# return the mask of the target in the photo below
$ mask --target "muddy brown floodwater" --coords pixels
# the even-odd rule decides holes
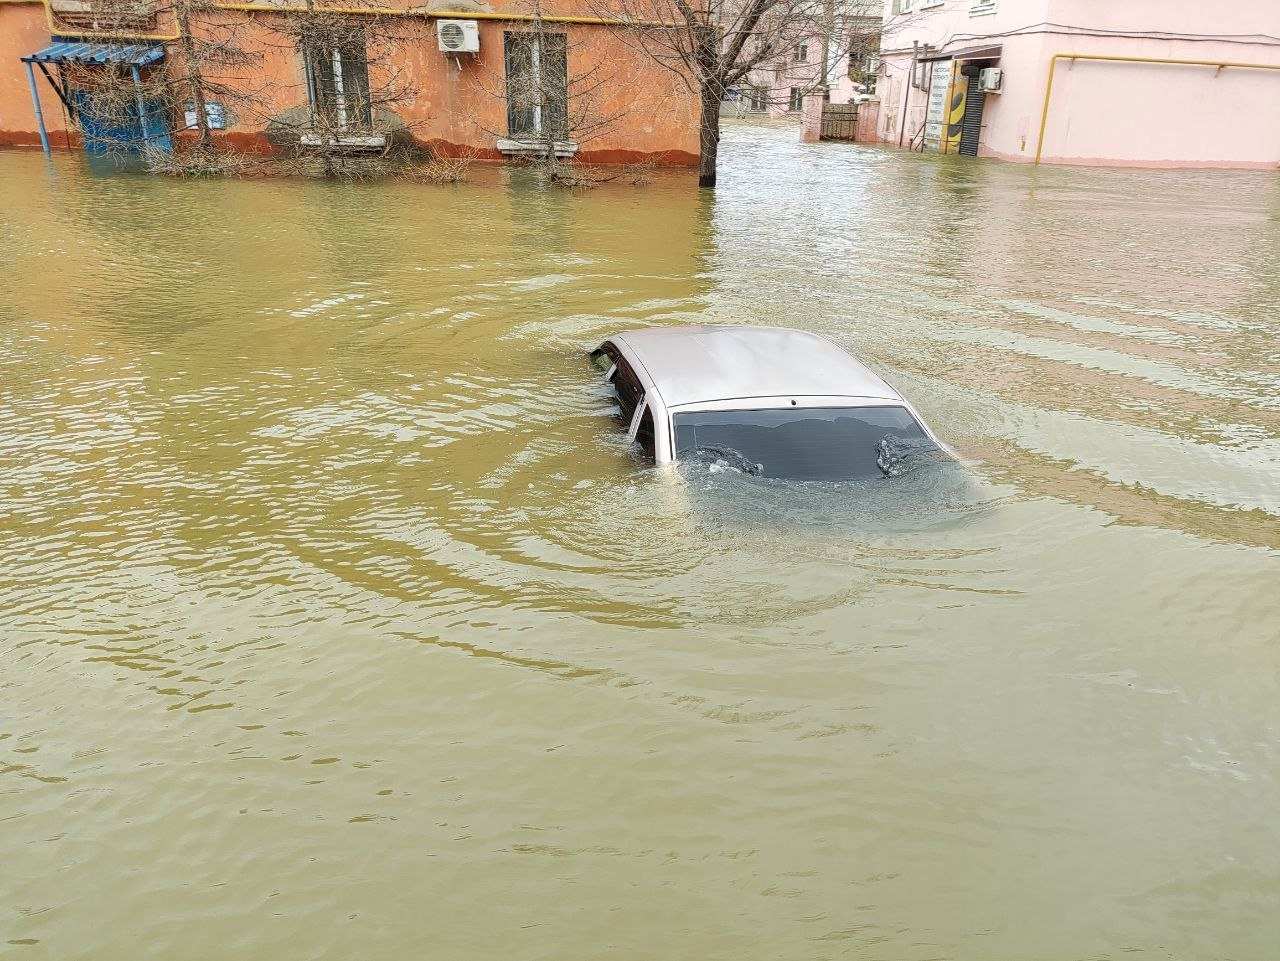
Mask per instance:
[[[1280,186],[1274,174],[1038,168],[794,141],[794,130],[731,128],[720,191],[701,197],[686,176],[551,194],[498,170],[462,187],[166,180],[91,171],[79,156],[0,155],[0,956],[35,959],[466,959],[476,961],[931,959],[1272,961],[1280,950]],[[786,324],[827,333],[884,372],[971,463],[962,476],[861,493],[652,471],[623,448],[583,351],[617,328],[693,321]]]

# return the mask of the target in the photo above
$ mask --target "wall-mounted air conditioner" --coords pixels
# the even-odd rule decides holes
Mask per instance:
[[[445,53],[479,53],[479,34],[477,21],[473,20],[439,19],[437,23],[438,48]]]
[[[979,89],[985,93],[998,93],[1002,91],[1003,77],[1003,69],[998,67],[989,67],[981,70],[979,74]]]

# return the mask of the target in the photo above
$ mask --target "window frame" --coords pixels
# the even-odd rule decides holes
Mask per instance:
[[[568,90],[568,33],[509,30],[503,32],[504,89],[507,106],[507,132],[511,140],[543,139],[548,136],[554,141],[566,140],[569,135]],[[523,104],[516,98],[513,87],[525,75],[534,90],[532,103]],[[549,86],[554,96],[550,100],[547,95]],[[521,47],[527,48],[520,55],[516,51]]]
[[[318,46],[305,50],[303,60],[310,106],[314,118],[322,118],[340,131],[372,129],[373,117],[368,69],[367,39],[361,34],[359,44]]]
[[[731,447],[762,466],[773,463],[775,469],[762,472],[767,478],[828,481],[861,479],[875,476],[873,468],[880,461],[876,446],[861,448],[847,446],[832,436],[810,438],[799,444],[779,441],[781,430],[802,428],[809,432],[812,421],[821,420],[833,425],[838,421],[855,421],[858,425],[854,432],[880,433],[881,445],[885,437],[894,436],[909,443],[926,442],[940,453],[945,453],[913,410],[906,404],[860,404],[853,402],[843,406],[817,405],[770,407],[740,407],[717,410],[680,410],[672,413],[673,456],[677,462],[708,446],[697,442],[699,431],[707,431],[710,447]],[[898,411],[907,423],[896,426],[876,424],[867,415],[873,411]],[[857,468],[846,472],[832,472],[835,465],[853,466],[857,457]],[[697,424],[690,422],[700,419],[721,420],[722,423]],[[808,467],[810,472],[795,471],[797,462]],[[721,440],[715,434],[728,431],[729,439]],[[686,443],[681,446],[682,432]],[[754,444],[742,443],[753,439]]]
[[[799,407],[863,407],[892,406],[905,407],[933,443],[952,457],[958,457],[954,449],[936,434],[914,405],[903,398],[888,398],[845,395],[796,395],[733,398],[677,405],[665,408],[662,413],[668,425],[670,461],[675,462],[674,420],[677,415],[684,413],[719,411],[758,410]]]

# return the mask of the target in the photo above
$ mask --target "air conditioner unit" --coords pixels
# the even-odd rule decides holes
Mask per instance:
[[[998,93],[1002,91],[1003,75],[1003,69],[998,67],[989,67],[981,70],[979,74],[979,89],[985,93]]]
[[[479,53],[479,34],[477,21],[473,20],[439,19],[437,23],[438,48],[445,53]]]

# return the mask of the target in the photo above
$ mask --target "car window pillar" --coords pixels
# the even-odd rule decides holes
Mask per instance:
[[[642,397],[640,401],[636,406],[630,422],[627,437],[628,444],[636,441],[637,436],[640,424],[648,405],[647,397]]]

